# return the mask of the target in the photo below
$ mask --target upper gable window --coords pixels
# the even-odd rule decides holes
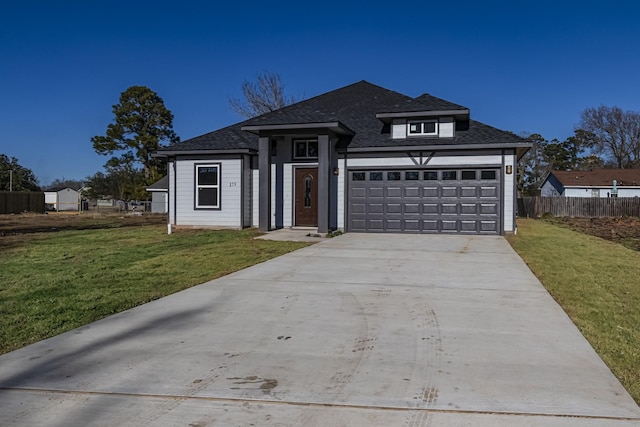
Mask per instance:
[[[438,135],[438,124],[437,120],[410,120],[407,125],[408,136],[429,136]]]
[[[318,155],[318,143],[316,139],[312,140],[294,140],[294,159],[317,159]]]

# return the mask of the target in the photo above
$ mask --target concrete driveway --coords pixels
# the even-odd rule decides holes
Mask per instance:
[[[5,426],[361,426],[640,426],[640,410],[566,316],[503,238],[490,236],[443,236],[347,234],[179,293],[0,357],[0,425]]]

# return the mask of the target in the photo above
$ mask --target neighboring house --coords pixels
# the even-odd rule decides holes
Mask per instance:
[[[545,178],[540,186],[541,196],[546,197],[598,197],[602,198],[611,197],[640,197],[640,169],[597,169],[590,171],[552,171]]]
[[[80,194],[78,191],[68,187],[54,187],[44,191],[45,197],[45,204],[46,210],[53,211],[51,210],[60,211],[80,211]]]
[[[517,136],[470,119],[468,108],[426,94],[414,98],[362,81],[239,123],[163,148],[155,154],[168,160],[168,221],[175,226],[208,227],[258,227],[262,231],[285,227],[308,227],[320,234],[339,229],[349,232],[467,233],[501,234],[515,231],[516,162],[531,146]]]
[[[151,213],[167,213],[168,205],[168,176],[166,176],[147,187],[145,190],[152,193],[151,209]]]

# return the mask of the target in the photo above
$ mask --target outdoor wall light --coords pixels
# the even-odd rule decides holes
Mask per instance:
[[[510,175],[511,173],[512,175],[513,170],[513,166],[511,165],[507,165],[506,168],[506,174]]]
[[[333,175],[338,176],[339,174],[339,168],[333,168]]]

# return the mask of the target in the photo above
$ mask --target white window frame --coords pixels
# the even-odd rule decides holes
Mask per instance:
[[[221,210],[221,163],[204,163],[202,164],[194,164],[194,170],[195,174],[194,179],[194,209],[199,210]],[[217,168],[217,184],[199,184],[199,170],[202,168]],[[200,205],[199,196],[199,189],[208,189],[217,189],[217,200],[215,205]]]
[[[408,120],[407,125],[407,137],[416,136],[437,136],[439,129],[438,120],[426,120]],[[425,132],[425,123],[435,123],[435,128],[434,132]],[[419,125],[420,132],[411,132],[411,126],[415,124]]]
[[[318,156],[309,156],[309,143],[316,143],[316,150],[318,149],[317,147],[318,139],[293,139],[293,159],[298,160],[318,159]],[[305,157],[297,156],[296,149],[296,145],[299,143],[305,143]]]

